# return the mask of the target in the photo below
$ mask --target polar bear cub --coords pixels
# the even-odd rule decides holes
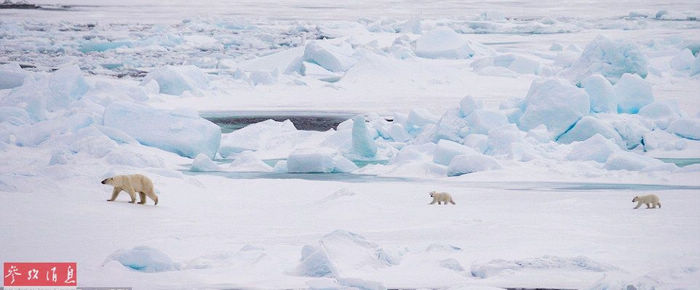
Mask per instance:
[[[430,197],[434,198],[433,199],[431,203],[430,202],[431,205],[436,203],[440,204],[444,203],[445,205],[449,202],[450,203],[455,204],[450,194],[445,192],[439,192],[434,191],[430,192]]]
[[[632,201],[633,202],[638,202],[637,206],[633,208],[635,209],[639,208],[642,204],[646,204],[647,208],[655,208],[657,207],[661,208],[659,197],[653,194],[648,194],[650,195],[635,196]]]
[[[111,198],[106,201],[114,201],[121,191],[125,191],[129,194],[131,199],[130,203],[134,203],[136,199],[136,193],[139,193],[140,199],[139,204],[146,204],[146,196],[152,199],[157,206],[158,202],[158,197],[155,193],[152,181],[146,176],[139,174],[133,174],[131,175],[118,175],[105,179],[100,183],[114,186]]]

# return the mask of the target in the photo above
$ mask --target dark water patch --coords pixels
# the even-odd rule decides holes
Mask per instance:
[[[659,160],[666,163],[672,163],[679,167],[684,167],[690,165],[696,164],[700,164],[700,158],[656,158]]]
[[[340,111],[336,112],[330,111],[323,112],[309,111],[214,111],[212,112],[205,112],[199,113],[202,117],[220,126],[223,133],[229,133],[251,124],[257,123],[268,120],[283,121],[290,120],[298,130],[324,131],[337,128],[338,124],[349,119],[358,114],[357,112],[346,112]]]

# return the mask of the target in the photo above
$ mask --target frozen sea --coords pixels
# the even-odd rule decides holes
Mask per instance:
[[[138,289],[373,289],[399,288],[458,289],[698,289],[700,282],[700,98],[700,5],[695,1],[421,1],[127,1],[44,0],[33,10],[0,8],[0,262],[77,261],[79,287],[126,286]],[[130,204],[127,192],[107,203],[112,188],[99,183],[108,176],[141,173],[152,178],[160,203]],[[661,209],[634,208],[633,196],[656,193],[661,199]],[[431,205],[430,191],[450,192],[456,205]]]

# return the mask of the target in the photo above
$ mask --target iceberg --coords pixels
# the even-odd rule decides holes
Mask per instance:
[[[126,250],[119,250],[115,252],[108,257],[103,265],[113,260],[118,262],[124,266],[137,271],[149,273],[168,271],[179,270],[180,266],[174,262],[173,262],[171,258],[157,249],[145,246],[141,246]]]
[[[667,130],[668,131],[677,135],[681,137],[693,140],[700,140],[700,119],[683,118],[675,121],[670,124]]]
[[[316,64],[326,70],[332,72],[345,72],[357,63],[357,60],[352,57],[354,52],[349,43],[344,42],[339,45],[334,45],[327,41],[311,41],[306,46],[301,60],[315,64]]]
[[[220,169],[218,165],[212,161],[209,157],[204,154],[200,153],[196,157],[193,161],[190,170],[196,172],[211,172],[220,171]]]
[[[611,154],[621,150],[617,145],[607,138],[599,134],[597,134],[583,141],[573,143],[572,149],[566,157],[567,160],[578,161],[585,161],[590,160],[602,163],[606,162]]]

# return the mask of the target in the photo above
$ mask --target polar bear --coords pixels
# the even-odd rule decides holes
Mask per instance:
[[[434,198],[433,199],[431,203],[430,202],[431,205],[436,203],[437,202],[439,204],[444,203],[445,205],[449,202],[450,203],[455,204],[450,194],[445,192],[439,192],[433,191],[431,192],[430,193],[430,197]]]
[[[134,203],[136,199],[136,194],[138,191],[140,198],[139,204],[146,204],[146,196],[152,199],[157,206],[158,202],[158,197],[154,192],[153,182],[146,176],[139,174],[133,174],[131,175],[118,175],[105,179],[100,183],[114,186],[111,198],[106,201],[114,201],[122,190],[127,192],[130,196],[131,200],[130,203]]]
[[[657,208],[657,204],[660,209],[661,207],[660,201],[658,197],[659,196],[657,196],[653,194],[648,194],[650,195],[635,196],[632,201],[633,202],[638,202],[637,206],[633,208],[635,209],[639,208],[642,204],[646,204],[647,208],[647,209],[652,208]],[[649,205],[651,204],[652,206]]]

